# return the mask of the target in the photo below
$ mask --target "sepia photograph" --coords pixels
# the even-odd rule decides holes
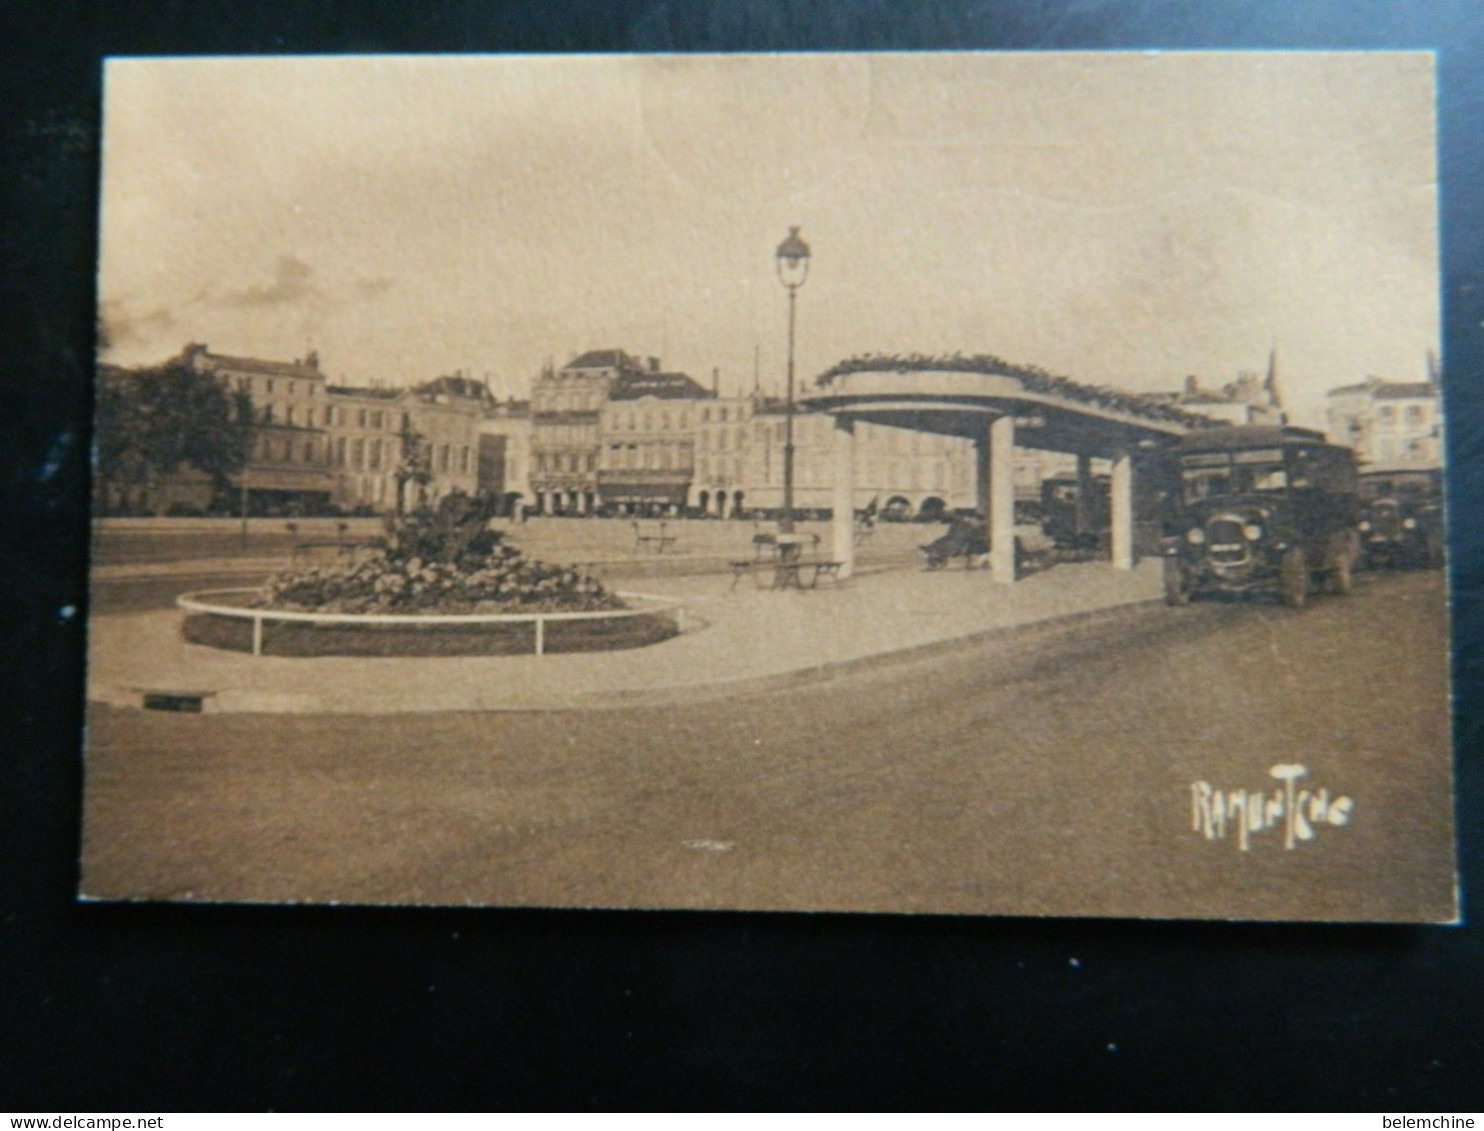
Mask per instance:
[[[80,895],[88,901],[730,910],[1393,923],[1457,923],[1446,552],[1434,57],[1426,52],[1156,52],[112,58],[104,64],[97,361]]]

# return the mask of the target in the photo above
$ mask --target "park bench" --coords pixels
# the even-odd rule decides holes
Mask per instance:
[[[632,523],[635,539],[635,553],[638,554],[650,549],[657,553],[662,553],[676,544],[678,536],[668,533],[668,523],[662,521],[648,523],[636,521]]]
[[[802,552],[803,539],[809,539],[813,551],[817,552],[820,542],[820,537],[816,532],[805,535],[779,533],[774,531],[764,531],[759,529],[753,534],[754,562],[769,562],[791,554],[798,557]]]
[[[792,588],[801,589],[815,589],[821,577],[829,576],[837,587],[840,583],[839,572],[844,563],[839,561],[798,559],[794,560],[780,561],[775,564],[773,588],[778,589]]]

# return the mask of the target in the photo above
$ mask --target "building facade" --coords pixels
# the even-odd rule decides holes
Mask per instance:
[[[342,510],[384,512],[397,510],[399,489],[404,509],[435,505],[443,496],[458,491],[474,496],[479,490],[480,425],[491,399],[485,385],[461,375],[437,378],[407,389],[335,386],[330,389],[327,424],[330,469],[335,477],[334,503]]]
[[[331,386],[327,422],[330,469],[335,478],[334,504],[343,511],[378,512],[396,509],[396,471],[402,456],[402,432],[410,425],[400,401],[401,390]]]
[[[491,401],[485,408],[478,421],[478,454],[477,493],[482,497],[498,500],[501,514],[517,514],[530,500],[531,450],[531,422],[529,401],[511,398],[505,401]]]
[[[1442,466],[1442,412],[1440,388],[1437,382],[1393,382],[1372,376],[1362,383],[1333,389],[1326,396],[1326,410],[1329,439],[1352,447],[1363,466],[1437,468]]]
[[[687,508],[695,469],[695,452],[699,419],[714,396],[684,373],[661,372],[655,358],[647,368],[623,374],[611,387],[599,419],[598,495],[600,508],[607,513],[680,514]]]
[[[537,509],[544,514],[595,514],[598,504],[598,470],[600,447],[600,416],[611,388],[622,376],[642,370],[641,362],[621,350],[609,349],[584,352],[557,370],[549,366],[534,381],[531,396],[532,495]]]
[[[1251,371],[1240,372],[1235,379],[1216,389],[1204,388],[1195,375],[1187,376],[1180,391],[1172,394],[1153,394],[1145,398],[1153,403],[1171,406],[1231,425],[1282,425],[1284,416],[1276,395],[1274,368],[1271,364],[1266,379]]]
[[[756,396],[713,398],[711,402],[698,406],[695,445],[695,467],[687,503],[693,510],[722,517],[732,517],[745,513],[748,503],[749,474],[748,454],[753,436],[753,416],[762,398]]]
[[[861,422],[855,428],[855,505],[858,510],[875,504],[879,513],[889,518],[934,517],[977,506],[974,444],[966,439]],[[786,407],[775,400],[760,400],[754,408],[745,460],[745,497],[748,506],[771,512],[783,509],[784,449],[788,430]],[[793,504],[795,509],[819,514],[830,509],[834,470],[833,420],[825,414],[796,411],[793,422],[794,460]]]
[[[778,515],[783,509],[784,453],[789,430],[786,402],[760,393],[722,398],[682,373],[661,371],[657,358],[639,359],[618,349],[584,352],[559,370],[548,367],[533,381],[529,430],[529,497],[541,514],[702,514],[719,517]],[[932,519],[980,506],[982,470],[973,440],[863,422],[855,427],[855,507],[876,507],[884,517]],[[832,419],[796,405],[793,421],[794,460],[793,505],[796,511],[822,515],[833,508],[835,441]],[[1012,460],[1014,495],[1019,502],[1039,502],[1045,480],[1077,474],[1077,460],[1067,454],[1020,447]],[[1267,384],[1246,374],[1212,400],[1247,422],[1264,418]],[[1183,394],[1193,401],[1207,399],[1192,379]],[[1088,473],[1106,472],[1105,461],[1094,460]]]
[[[328,468],[328,386],[314,351],[302,360],[284,362],[213,354],[205,343],[188,343],[179,358],[194,371],[211,375],[234,390],[246,392],[252,401],[258,423],[245,471],[231,478],[233,491],[246,498],[250,513],[284,514],[316,513],[330,506],[337,485]]]

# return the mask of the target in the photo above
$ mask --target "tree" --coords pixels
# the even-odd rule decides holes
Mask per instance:
[[[148,486],[149,475],[144,456],[143,415],[134,392],[135,373],[102,366],[98,376],[95,407],[94,465],[96,478],[105,510],[124,504],[139,490]]]
[[[226,491],[230,477],[245,467],[256,428],[251,399],[245,392],[230,390],[212,376],[198,372],[182,362],[176,361],[143,370],[107,370],[100,373],[97,402],[96,438],[96,469],[99,483],[116,497],[150,487],[187,466],[210,475],[218,492]]]

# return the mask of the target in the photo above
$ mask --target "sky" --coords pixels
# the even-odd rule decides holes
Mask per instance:
[[[890,55],[198,58],[110,60],[106,66],[100,300],[111,343],[104,357],[124,365],[157,362],[198,340],[220,353],[289,360],[315,349],[332,381],[403,385],[459,370],[488,380],[498,396],[525,395],[539,368],[589,349],[619,347],[732,392],[782,388],[787,349],[787,295],[775,272],[774,250],[794,224],[812,248],[809,276],[797,295],[797,369],[801,382],[855,353],[987,353],[1132,392],[1176,389],[1188,373],[1215,387],[1277,355],[1279,381],[1295,422],[1318,424],[1324,390],[1369,376],[1421,381],[1439,333],[1433,59],[1426,53],[954,54]]]

